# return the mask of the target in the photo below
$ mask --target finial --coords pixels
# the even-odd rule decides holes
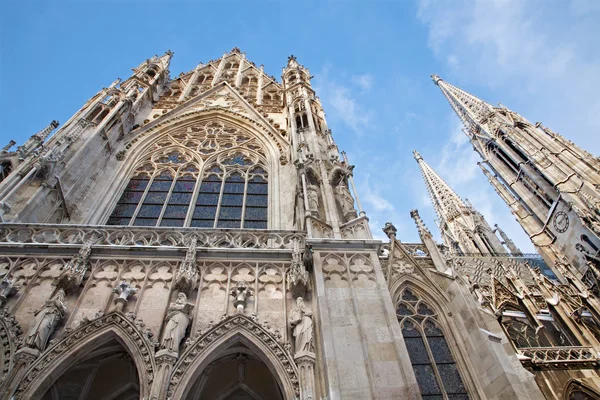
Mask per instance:
[[[231,51],[230,52],[230,53],[241,54],[241,50],[237,47],[233,47]]]
[[[427,227],[426,227],[419,214],[417,209],[414,209],[410,211],[410,215],[413,220],[414,220],[421,238],[426,237],[430,237],[432,236],[430,232]]]
[[[288,62],[295,61],[296,61],[296,58],[293,54],[288,57]]]
[[[436,74],[432,74],[431,77],[431,78],[434,83],[434,84],[439,86],[439,81],[443,80],[439,77],[440,76]]]
[[[169,56],[173,56],[174,54],[174,52],[169,49],[164,53]]]
[[[422,158],[422,157],[418,151],[414,150],[413,151],[413,155],[415,159],[417,162],[423,159]]]
[[[390,222],[386,222],[385,225],[386,226],[382,229],[385,234],[390,238],[393,236],[391,235],[395,236],[397,232],[397,230],[394,225]]]

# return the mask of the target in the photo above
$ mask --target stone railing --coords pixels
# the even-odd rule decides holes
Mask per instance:
[[[519,353],[527,359],[520,360],[525,364],[534,364],[539,366],[563,368],[567,367],[571,364],[577,364],[586,363],[592,365],[597,365],[598,359],[592,348],[588,347],[534,347],[532,348],[522,348],[518,349]]]
[[[93,246],[162,247],[187,247],[193,237],[197,237],[197,248],[232,248],[255,249],[288,249],[292,251],[295,239],[299,241],[300,248],[304,247],[304,233],[295,231],[250,230],[240,229],[211,229],[189,228],[147,227],[131,227],[43,224],[10,224],[0,224],[0,247],[15,245],[81,245],[86,242],[93,241]]]
[[[421,243],[402,243],[406,251],[414,257],[418,258],[429,257],[430,257],[430,255],[425,245]]]

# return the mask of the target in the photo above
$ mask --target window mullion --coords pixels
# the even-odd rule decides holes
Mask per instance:
[[[191,221],[193,217],[193,213],[195,210],[196,206],[196,202],[199,195],[199,191],[203,178],[203,174],[199,172],[194,189],[194,192],[192,193],[191,200],[184,224],[184,227],[188,227],[191,225]]]
[[[214,225],[213,223],[213,228],[217,228],[218,220],[222,201],[225,184],[227,177],[227,170],[224,170],[223,175],[222,182],[221,180],[221,185],[218,202],[217,207],[215,214]]]
[[[241,217],[240,226],[243,230],[244,226],[245,214],[245,209],[247,197],[247,192],[249,177],[249,171],[246,171],[246,176],[244,189],[242,206]]]
[[[162,221],[163,216],[165,212],[169,202],[174,189],[175,184],[176,182],[179,177],[176,173],[175,176],[171,184],[170,188],[168,192],[165,200],[162,207],[161,212],[159,216],[155,226],[160,226]]]
[[[140,210],[154,180],[156,175],[154,174],[148,181],[147,187],[146,187],[142,196],[134,212],[128,225],[129,226],[133,226],[135,220]]]
[[[433,353],[430,347],[428,338],[425,333],[423,324],[428,320],[424,320],[422,324],[422,332],[421,332],[429,358],[431,362],[432,367],[441,392],[445,400],[448,400],[448,396],[445,389],[444,385],[438,370],[437,364],[433,355]]]

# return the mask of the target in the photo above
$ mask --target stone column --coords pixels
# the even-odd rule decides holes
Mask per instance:
[[[300,389],[300,400],[316,400],[315,378],[314,371],[316,357],[313,352],[298,352],[294,357],[299,371]]]
[[[18,385],[23,379],[30,365],[37,359],[40,354],[39,350],[27,347],[23,347],[16,352],[15,357],[15,363],[13,368],[9,375],[7,376],[5,382],[0,387],[0,393],[3,393],[0,398],[3,400],[8,400],[12,398]]]
[[[170,382],[171,374],[174,366],[178,358],[178,353],[166,349],[157,351],[155,358],[157,367],[156,366],[156,371],[150,392],[150,400],[161,400],[166,399],[168,387]]]

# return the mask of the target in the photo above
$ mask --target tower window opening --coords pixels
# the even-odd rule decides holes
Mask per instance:
[[[309,126],[307,114],[305,113],[303,114],[302,115],[302,123],[304,128],[307,128]]]
[[[581,235],[581,240],[597,253],[599,249],[598,248],[589,238],[588,236],[584,234],[585,235]]]
[[[12,171],[12,165],[10,162],[6,161],[0,163],[0,182],[2,182]]]

